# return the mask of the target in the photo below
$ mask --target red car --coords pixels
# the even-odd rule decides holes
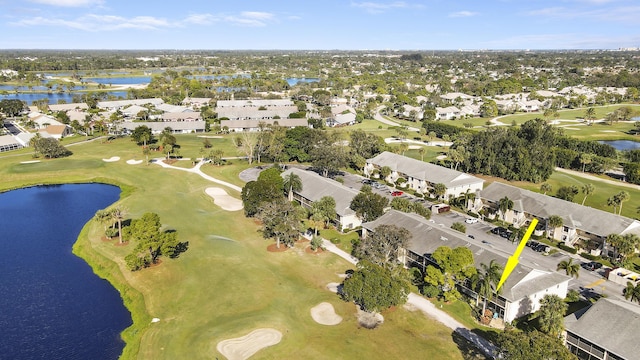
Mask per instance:
[[[398,196],[400,196],[404,193],[401,191],[394,191],[390,194],[395,197]]]

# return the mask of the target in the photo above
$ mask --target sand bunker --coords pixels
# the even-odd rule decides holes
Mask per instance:
[[[601,132],[610,133],[614,133],[617,131],[613,130],[601,130]]]
[[[120,157],[114,156],[108,159],[101,159],[105,162],[115,162],[120,160]]]
[[[281,341],[282,333],[277,330],[269,328],[264,328],[260,329],[257,329],[242,337],[224,340],[218,343],[217,350],[229,360],[246,360],[260,350],[266,347],[272,346],[277,344]]]
[[[127,160],[126,163],[130,165],[135,165],[140,164],[144,161],[143,160],[139,160],[129,159],[131,160]]]
[[[214,203],[220,207],[224,210],[231,211],[238,211],[243,209],[242,201],[231,196],[227,194],[225,190],[221,188],[214,187],[210,187],[205,190],[206,194],[212,197],[214,201]]]
[[[25,161],[19,162],[22,164],[27,164],[38,163],[41,161],[39,160],[34,160],[30,161]]]
[[[339,283],[332,282],[328,284],[327,287],[328,290],[334,293],[338,293],[340,285],[342,285]]]
[[[220,139],[224,137],[221,136],[218,136],[204,135],[200,135],[197,137],[202,138]]]
[[[318,305],[314,307],[310,310],[312,318],[318,323],[324,325],[336,325],[342,322],[342,317],[336,314],[334,308],[329,302],[323,302]]]

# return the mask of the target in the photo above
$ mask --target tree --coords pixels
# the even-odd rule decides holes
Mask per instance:
[[[115,207],[109,210],[109,214],[112,220],[116,222],[118,226],[119,242],[121,244],[123,243],[122,224],[122,222],[124,219],[126,211],[123,209],[119,207]]]
[[[579,278],[579,274],[580,266],[578,263],[574,263],[572,258],[567,259],[569,260],[564,260],[558,263],[557,267],[557,271],[564,270],[565,270],[566,274],[567,275],[572,277]]]
[[[615,194],[607,199],[607,206],[612,206],[613,208],[613,213],[616,214],[617,212],[617,206],[621,204],[620,203],[619,199]]]
[[[360,191],[352,200],[350,204],[350,209],[354,210],[357,216],[361,218],[365,222],[373,221],[379,217],[384,213],[384,208],[388,205],[389,201],[387,198],[372,192],[371,188],[367,186],[363,186]]]
[[[616,195],[615,196],[619,205],[619,210],[618,214],[621,215],[623,203],[629,200],[630,198],[630,194],[626,191],[622,190],[624,191],[621,191]]]
[[[552,229],[555,234],[555,229],[562,226],[563,224],[563,218],[557,215],[551,215],[547,220],[548,229],[549,235],[548,235],[549,237]]]
[[[588,183],[582,186],[582,191],[584,195],[583,202],[582,200],[582,204],[583,206],[587,197],[587,196],[591,195],[595,192],[595,188],[592,184]]]
[[[284,176],[283,185],[285,191],[287,192],[289,201],[293,201],[293,192],[298,192],[302,190],[303,185],[300,176],[296,174],[292,171]]]
[[[336,203],[334,198],[329,196],[324,196],[318,200],[312,203],[311,209],[311,213],[315,220],[321,219],[323,223],[324,227],[326,227],[330,221],[336,219]]]
[[[549,335],[556,338],[560,337],[564,329],[564,317],[568,306],[560,296],[548,294],[543,297],[540,301],[540,308],[538,312],[539,316],[538,317],[540,328],[540,330]]]
[[[585,172],[585,169],[586,165],[591,164],[592,160],[592,154],[587,153],[584,153],[580,154],[580,162],[582,165],[582,172]]]
[[[442,183],[438,183],[433,186],[433,192],[436,197],[436,198],[440,199],[445,195],[447,190],[446,185],[445,185]]]
[[[254,133],[244,131],[246,132],[242,132],[240,144],[241,149],[246,156],[249,164],[252,164],[254,158],[254,154],[257,141],[257,135]]]
[[[626,288],[623,291],[624,298],[631,301],[632,302],[638,302],[640,305],[640,284],[636,285],[632,282],[627,282]]]
[[[595,109],[592,107],[590,107],[586,109],[584,117],[588,125],[591,125],[594,119],[595,120],[596,118],[595,113]]]
[[[267,203],[283,197],[282,188],[277,186],[277,184],[267,182],[263,180],[261,181],[250,181],[242,188],[241,197],[243,204],[245,216],[252,217],[256,215],[263,203]]]
[[[498,108],[496,102],[492,100],[488,99],[484,99],[483,103],[480,107],[480,116],[484,118],[490,117],[494,117],[498,115]]]
[[[271,238],[275,238],[276,242],[276,247],[279,248],[282,241],[287,247],[292,247],[298,237],[301,225],[299,213],[292,203],[287,201],[283,197],[273,201],[267,202],[262,205],[257,215],[263,224],[262,234],[265,239]]]
[[[466,227],[463,223],[457,222],[453,222],[451,226],[451,229],[458,231],[462,233],[466,233]]]
[[[372,158],[382,152],[385,147],[386,147],[383,139],[377,135],[365,132],[364,130],[359,129],[354,131],[350,132],[350,147],[354,153],[366,159]]]
[[[484,315],[486,308],[487,299],[491,297],[496,293],[502,289],[497,290],[497,286],[499,282],[501,276],[502,270],[502,266],[493,259],[492,259],[488,265],[481,263],[481,272],[479,272],[478,280],[476,289],[478,293],[483,299],[483,304],[482,315]]]
[[[441,246],[434,251],[431,257],[437,264],[438,268],[431,265],[427,266],[425,278],[425,282],[431,285],[440,287],[447,301],[457,299],[460,295],[456,288],[456,282],[465,280],[473,276],[477,271],[474,266],[473,254],[470,249],[463,247],[452,249],[446,246]]]
[[[501,198],[498,203],[498,208],[500,211],[504,220],[506,221],[506,214],[509,210],[513,209],[514,204],[512,200],[505,196],[505,197]]]
[[[14,117],[20,115],[24,109],[27,109],[26,103],[21,100],[17,99],[2,99],[0,102],[0,112],[4,113],[9,117]]]
[[[284,180],[281,174],[281,170],[276,165],[261,171],[259,175],[257,180],[263,182],[268,183],[279,189],[284,189]]]
[[[409,282],[403,272],[395,273],[390,270],[366,260],[362,260],[357,265],[357,269],[348,277],[344,280],[342,288],[342,298],[347,301],[352,301],[361,306],[363,310],[371,312],[379,311],[387,308],[405,303],[409,292]]]
[[[153,137],[151,128],[150,128],[145,125],[141,125],[143,126],[139,126],[134,129],[131,135],[132,140],[136,142],[136,144],[146,146],[151,141]]]
[[[607,241],[615,248],[617,254],[621,256],[623,260],[622,263],[626,262],[629,257],[634,254],[636,250],[640,244],[640,237],[635,234],[630,233],[622,235],[611,234],[607,237]]]
[[[354,255],[360,259],[369,261],[380,266],[392,269],[402,265],[398,260],[399,252],[401,248],[406,248],[411,237],[411,233],[407,229],[393,225],[380,225],[374,229],[373,233],[359,241],[353,250]]]
[[[319,145],[310,152],[312,166],[320,170],[322,176],[327,177],[332,173],[336,173],[340,169],[346,167],[348,164],[349,157],[345,146],[333,144],[334,143],[327,143]]]
[[[384,166],[380,168],[380,174],[382,179],[386,180],[392,173],[392,169],[388,166]]]
[[[93,219],[100,223],[104,225],[106,231],[106,224],[108,224],[111,219],[111,216],[109,211],[105,209],[97,210],[94,216]]]
[[[57,158],[69,156],[73,153],[59,143],[59,141],[53,138],[45,138],[35,136],[30,143],[34,150],[34,154],[41,155],[47,158]]]
[[[132,252],[125,257],[125,261],[130,270],[135,271],[155,263],[160,256],[166,256],[174,258],[187,249],[189,243],[183,243],[178,241],[177,232],[173,230],[161,231],[161,223],[158,214],[154,213],[144,213],[140,219],[133,219],[130,225],[125,228],[127,237],[136,242],[136,245]]]
[[[559,188],[556,194],[556,197],[567,201],[573,201],[574,197],[579,193],[579,189],[576,185],[572,185],[570,186],[563,186]]]
[[[496,354],[496,358],[507,360],[577,360],[576,356],[572,354],[564,345],[560,339],[549,336],[541,332],[534,330],[530,332],[525,332],[518,330],[509,330],[498,333],[496,343],[498,349]]]
[[[549,192],[552,191],[552,187],[551,184],[545,182],[541,184],[540,190],[543,191],[543,195],[546,195],[548,191]]]

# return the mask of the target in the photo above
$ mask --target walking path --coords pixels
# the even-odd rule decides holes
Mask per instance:
[[[186,168],[176,167],[165,163],[163,158],[157,158],[153,160],[153,164],[154,163],[161,166],[165,168],[175,169],[197,174],[207,180],[230,188],[239,192],[242,192],[242,188],[233,184],[217,179],[206,174],[202,172],[200,168],[204,164],[209,161],[200,161],[192,168]]]
[[[381,122],[387,125],[394,126],[400,126],[398,127],[404,126],[400,124],[390,120],[384,117],[380,112],[381,109],[385,107],[382,106],[377,108],[375,113],[374,114],[374,120]],[[421,131],[417,128],[413,127],[407,127],[407,130],[417,132]]]
[[[443,311],[438,309],[435,305],[425,298],[415,293],[410,293],[406,303],[420,310],[432,318],[446,326],[462,336],[473,344],[488,357],[493,359],[496,349],[494,345],[487,340],[472,332],[462,324]],[[333,253],[355,265],[358,260],[354,257],[339,248],[334,244],[323,238],[323,245],[325,249]]]
[[[555,169],[556,171],[588,179],[593,181],[597,181],[606,183],[617,186],[621,186],[634,189],[636,190],[640,190],[640,185],[637,185],[625,182],[601,178],[590,174],[572,170],[556,167]]]

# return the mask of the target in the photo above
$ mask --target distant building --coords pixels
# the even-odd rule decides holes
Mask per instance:
[[[221,100],[217,102],[216,110],[219,119],[225,118],[229,120],[257,120],[284,119],[289,118],[290,114],[298,112],[298,109],[292,100],[286,99],[267,100],[257,99],[252,100]]]
[[[261,127],[265,127],[271,125],[277,125],[285,128],[304,127],[310,127],[306,118],[287,118],[285,119],[250,120],[221,120],[220,125],[222,129],[227,129],[231,132],[251,132],[260,131]]]

